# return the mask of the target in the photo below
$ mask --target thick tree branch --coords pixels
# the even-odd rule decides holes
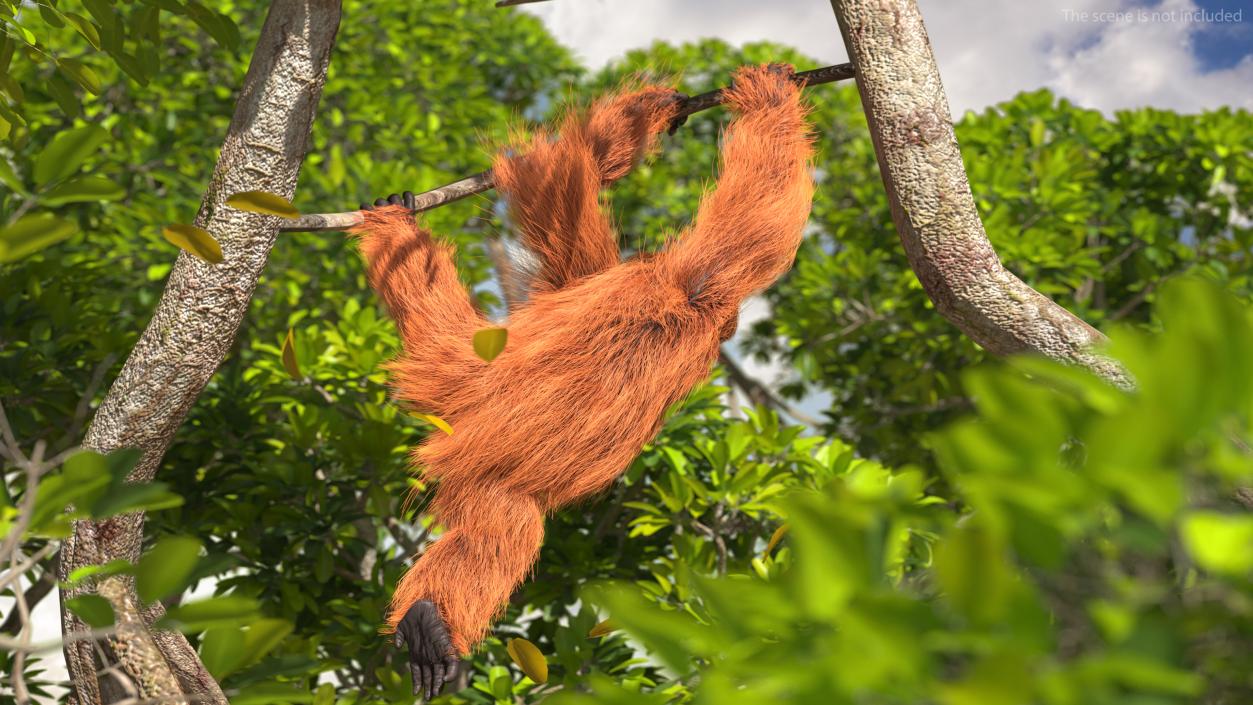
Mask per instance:
[[[418,195],[416,212],[420,212],[433,209],[494,188],[493,174],[488,170]],[[361,211],[336,213],[310,214],[283,223],[279,229],[286,232],[311,232],[346,229],[362,223]],[[852,78],[855,73],[851,64],[842,64],[796,73],[795,80],[803,87],[835,82]],[[723,92],[719,89],[687,98],[679,109],[678,116],[681,119],[723,103]]]
[[[278,230],[274,218],[222,206],[227,197],[240,191],[263,190],[291,198],[303,160],[340,16],[340,0],[273,0],[242,87],[235,112],[195,223],[216,235],[226,259],[215,267],[187,254],[180,254],[152,319],[101,404],[87,432],[83,447],[105,452],[132,446],[144,452],[130,479],[135,482],[150,481],[178,427],[231,346]],[[224,705],[227,701],[185,638],[177,633],[150,635],[147,621],[120,614],[126,626],[105,649],[145,696],[173,693]],[[63,547],[60,573],[63,578],[78,567],[115,558],[137,560],[142,539],[143,515],[139,513],[98,522],[80,521]],[[66,646],[67,663],[75,688],[72,701],[81,705],[116,701],[124,697],[111,678],[98,678],[91,641]],[[136,606],[129,584],[106,584],[116,608]],[[62,604],[63,631],[68,634],[86,629]]]
[[[987,238],[974,203],[953,128],[948,104],[922,19],[915,0],[831,0],[847,49],[857,71],[857,83],[898,233],[912,268],[938,311],[979,344],[997,355],[1031,352],[1080,366],[1125,389],[1134,383],[1120,364],[1092,350],[1105,339],[1099,332],[1016,277],[1003,266]]]

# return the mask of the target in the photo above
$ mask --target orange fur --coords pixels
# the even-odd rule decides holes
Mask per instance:
[[[455,650],[464,655],[479,640],[538,558],[545,514],[607,488],[659,429],[665,409],[707,377],[721,341],[733,327],[742,298],[769,285],[791,266],[809,212],[812,188],[808,165],[812,147],[798,88],[764,67],[740,69],[727,101],[737,116],[725,134],[722,175],[716,189],[704,199],[692,228],[657,256],[620,263],[615,238],[597,195],[601,187],[626,174],[674,116],[673,92],[656,87],[618,94],[597,102],[587,116],[567,115],[556,140],[544,135],[494,164],[498,190],[508,199],[524,243],[542,258],[539,290],[510,317],[508,346],[490,365],[473,356],[472,332],[488,324],[473,311],[448,256],[401,206],[368,212],[359,232],[372,283],[398,322],[405,351],[390,367],[398,397],[445,418],[456,429],[453,437],[435,433],[413,452],[415,467],[438,487],[430,510],[447,531],[408,571],[395,592],[389,622],[393,628],[416,600],[433,600],[451,631]]]

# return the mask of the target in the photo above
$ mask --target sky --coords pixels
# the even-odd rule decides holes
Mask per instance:
[[[918,0],[955,119],[1013,97],[1016,93],[1046,87],[1080,105],[1105,112],[1149,106],[1193,113],[1226,105],[1253,109],[1253,0]],[[849,60],[828,0],[550,0],[520,7],[539,17],[558,40],[572,49],[589,68],[599,68],[628,52],[659,40],[678,44],[713,36],[735,44],[766,40],[793,46],[824,66]],[[739,356],[737,335],[727,350],[754,377],[775,385],[793,373],[777,360],[763,363]],[[815,390],[794,406],[807,415],[820,418],[831,402],[828,394]],[[762,299],[751,299],[742,309],[739,332],[748,331],[753,321],[771,314]]]
[[[1253,0],[1172,0],[1133,2],[1129,0],[918,0],[955,117],[1007,99],[1021,91],[1047,87],[1081,105],[1105,111],[1150,106],[1190,113],[1227,104],[1253,109]],[[679,43],[713,36],[735,44],[766,40],[794,46],[824,65],[848,61],[829,0],[552,0],[522,7],[541,18],[552,33],[593,69],[655,40]]]

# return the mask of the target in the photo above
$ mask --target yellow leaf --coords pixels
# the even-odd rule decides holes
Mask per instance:
[[[184,224],[170,224],[163,229],[163,236],[171,243],[211,264],[217,264],[223,262],[223,256],[219,244],[208,232],[195,226]]]
[[[226,204],[239,210],[288,218],[298,218],[300,213],[288,200],[278,195],[263,191],[247,191],[234,194],[226,199]]]
[[[545,657],[534,644],[525,639],[515,638],[508,641],[507,650],[513,661],[522,671],[528,677],[537,684],[545,684],[548,677],[548,665]]]
[[[789,524],[785,523],[779,526],[773,533],[770,538],[767,546],[763,554],[765,556],[770,555],[789,530]]]
[[[448,435],[454,435],[453,427],[441,418],[433,414],[413,413],[414,416],[434,426]]]
[[[618,625],[611,619],[606,619],[595,625],[588,633],[588,638],[603,637],[618,629]]]
[[[473,347],[476,354],[485,361],[490,362],[502,352],[507,343],[508,331],[504,328],[485,328],[476,332],[473,337]]]
[[[293,331],[289,328],[285,339],[282,346],[281,356],[283,365],[291,378],[295,380],[302,380],[303,376],[299,367],[296,354],[293,335]]]

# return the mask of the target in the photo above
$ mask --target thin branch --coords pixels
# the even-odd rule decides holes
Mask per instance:
[[[18,705],[27,705],[30,701],[29,693],[24,680],[24,671],[27,653],[20,648],[12,650],[16,652],[12,667],[12,686],[15,700]],[[28,647],[33,635],[33,626],[31,622],[29,608],[19,584],[14,591],[16,612],[23,627],[16,642],[19,647]],[[15,551],[10,562],[10,569],[15,570],[17,566],[17,555]]]
[[[495,186],[492,171],[488,170],[418,195],[416,212],[427,211],[488,190]],[[347,229],[363,222],[361,211],[335,213],[308,214],[289,221],[279,227],[285,232],[315,232]],[[796,73],[794,79],[798,85],[805,87],[836,82],[853,78],[854,72],[852,64],[845,63]],[[687,98],[680,107],[676,118],[681,119],[722,104],[724,100],[723,88]]]
[[[714,542],[716,551],[717,561],[717,574],[721,576],[726,574],[728,551],[725,541],[721,533],[693,518],[690,523],[695,528]]]
[[[719,363],[723,367],[729,381],[746,395],[749,401],[756,405],[774,409],[783,413],[795,420],[810,426],[818,426],[823,425],[821,421],[793,408],[762,383],[746,373],[723,349],[719,351]]]
[[[1109,316],[1108,321],[1115,322],[1120,320],[1131,313],[1146,300],[1149,295],[1156,289],[1157,284],[1166,278],[1161,278],[1149,282],[1134,295],[1127,300],[1121,307]]]
[[[56,586],[55,570],[53,566],[45,566],[44,572],[40,576],[24,593],[24,598],[32,611]],[[19,612],[14,609],[0,626],[0,633],[7,634],[18,634],[23,627]]]
[[[49,543],[33,555],[0,577],[0,591],[6,589],[10,583],[20,577],[53,552],[56,547],[56,543]],[[13,562],[16,563],[18,553],[15,551],[13,555]]]
[[[117,359],[117,355],[109,352],[96,366],[85,390],[76,408],[70,427],[65,434],[67,438],[76,439],[86,420],[92,402],[103,381],[105,375]]]
[[[5,414],[2,403],[0,403],[0,434],[7,449],[5,455],[12,461],[19,465],[24,465],[26,476],[26,484],[21,506],[18,511],[18,516],[0,547],[0,562],[12,558],[16,561],[16,550],[33,514],[36,497],[36,489],[39,479],[50,467],[42,462],[43,444],[38,442],[31,459],[23,455],[16,441],[11,427]]]

